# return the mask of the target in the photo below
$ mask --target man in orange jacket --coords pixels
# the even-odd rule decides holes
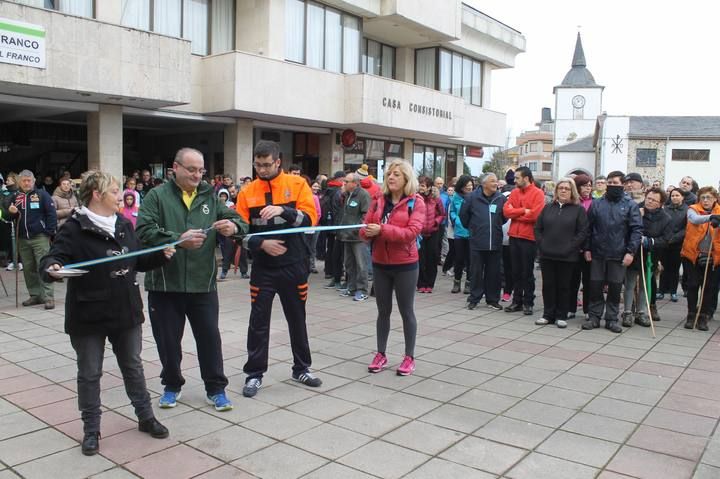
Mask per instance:
[[[323,382],[310,372],[311,358],[306,325],[306,312],[305,307],[308,293],[309,249],[302,233],[252,236],[242,241],[254,257],[250,280],[251,308],[247,341],[248,359],[244,367],[247,378],[242,392],[245,397],[253,397],[261,386],[263,374],[267,371],[271,312],[274,295],[279,294],[287,322],[293,356],[292,379],[311,387],[319,387]],[[256,233],[311,226],[317,223],[317,215],[310,187],[301,176],[290,175],[282,172],[278,143],[262,140],[256,146],[254,152],[254,166],[258,177],[237,195],[237,212],[250,224],[250,233]]]
[[[534,268],[536,253],[534,229],[535,224],[545,205],[545,197],[543,191],[535,185],[532,171],[527,167],[523,166],[515,169],[515,181],[516,187],[511,193],[503,208],[503,215],[512,221],[508,232],[509,238],[510,253],[512,257],[512,272],[514,287],[512,304],[504,309],[507,313],[521,311],[526,315],[533,315],[535,283]]]

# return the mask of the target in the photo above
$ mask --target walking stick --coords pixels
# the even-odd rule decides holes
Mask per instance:
[[[15,299],[16,309],[19,308],[19,276],[18,251],[19,229],[19,217],[11,223],[11,228],[15,230],[12,233],[12,238],[14,242],[13,248],[14,252],[15,290]]]
[[[708,272],[710,264],[713,262],[712,252],[713,244],[717,230],[718,229],[713,229],[711,236],[710,245],[708,253],[708,260],[706,264],[703,279],[700,298],[699,303],[696,307],[697,310],[693,325],[693,330],[696,328],[699,318],[703,302],[705,290],[707,289],[706,286]]]
[[[640,250],[641,257],[640,259],[641,269],[642,275],[643,285],[645,292],[645,298],[647,309],[648,316],[650,320],[650,324],[653,338],[656,338],[655,328],[653,322],[648,294],[648,288],[646,276],[646,268],[644,260],[643,262],[644,253],[644,249],[641,241]],[[648,254],[648,259],[651,259],[649,252]]]

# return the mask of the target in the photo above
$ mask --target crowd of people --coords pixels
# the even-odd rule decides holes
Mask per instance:
[[[89,267],[87,274],[69,277],[65,302],[65,328],[78,359],[78,401],[84,426],[83,453],[91,456],[99,451],[101,406],[99,385],[106,339],[112,344],[140,430],[160,439],[170,432],[154,418],[140,357],[144,316],[136,272],[145,272],[149,319],[162,367],[160,376],[164,389],[157,406],[176,408],[184,384],[181,341],[186,321],[190,323],[208,403],[218,411],[232,410],[223,364],[217,281],[226,279],[232,263],[239,265],[242,278],[249,279],[250,306],[243,396],[254,397],[260,390],[268,365],[271,312],[275,296],[279,295],[288,329],[293,359],[290,378],[308,387],[319,387],[323,381],[313,372],[306,318],[310,274],[319,273],[317,260],[324,261],[325,287],[359,303],[375,296],[377,349],[369,355],[368,371],[376,374],[387,368],[394,294],[401,319],[405,347],[395,373],[403,377],[414,373],[416,335],[415,294],[433,294],[439,272],[453,277],[450,294],[464,295],[467,309],[475,310],[483,299],[490,310],[534,316],[537,264],[540,270],[543,310],[534,324],[565,328],[582,307],[584,331],[603,326],[615,334],[636,324],[647,327],[659,319],[657,300],[679,301],[678,286],[687,298],[686,328],[705,331],[716,310],[720,277],[720,204],[717,190],[684,177],[677,188],[646,184],[638,173],[613,172],[593,179],[583,173],[539,186],[527,166],[508,170],[502,180],[494,173],[443,180],[415,174],[410,163],[400,158],[387,160],[382,182],[375,181],[367,166],[310,179],[295,165],[284,168],[278,144],[262,140],[254,147],[254,174],[235,182],[230,174],[207,178],[203,153],[189,147],[178,150],[167,178],[154,181],[146,169],[119,180],[104,172],[86,172],[78,184],[65,174],[56,183],[46,175],[38,186],[33,173],[27,170],[5,177],[0,207],[11,258],[8,269],[21,266],[29,295],[22,305],[54,308],[53,282],[64,280],[64,265],[111,256],[118,260]],[[126,258],[124,254],[155,246],[158,252]],[[327,226],[324,231],[306,231],[311,226]]]

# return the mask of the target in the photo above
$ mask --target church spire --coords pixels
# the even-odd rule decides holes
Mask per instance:
[[[577,37],[572,63],[572,67],[585,67],[587,66],[581,40],[580,32],[578,32]]]

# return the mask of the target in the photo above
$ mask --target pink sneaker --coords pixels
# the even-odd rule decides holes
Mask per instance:
[[[509,302],[511,299],[511,295],[508,293],[504,293],[502,296],[502,302]]]
[[[425,293],[429,293],[428,294],[433,292],[433,289],[431,288],[425,288]]]
[[[405,356],[401,364],[397,370],[397,375],[404,376],[410,376],[415,369],[415,362],[413,358],[409,356]]]
[[[386,366],[388,362],[386,355],[382,353],[378,352],[375,356],[372,362],[368,367],[368,372],[373,373],[377,373],[382,371]]]

